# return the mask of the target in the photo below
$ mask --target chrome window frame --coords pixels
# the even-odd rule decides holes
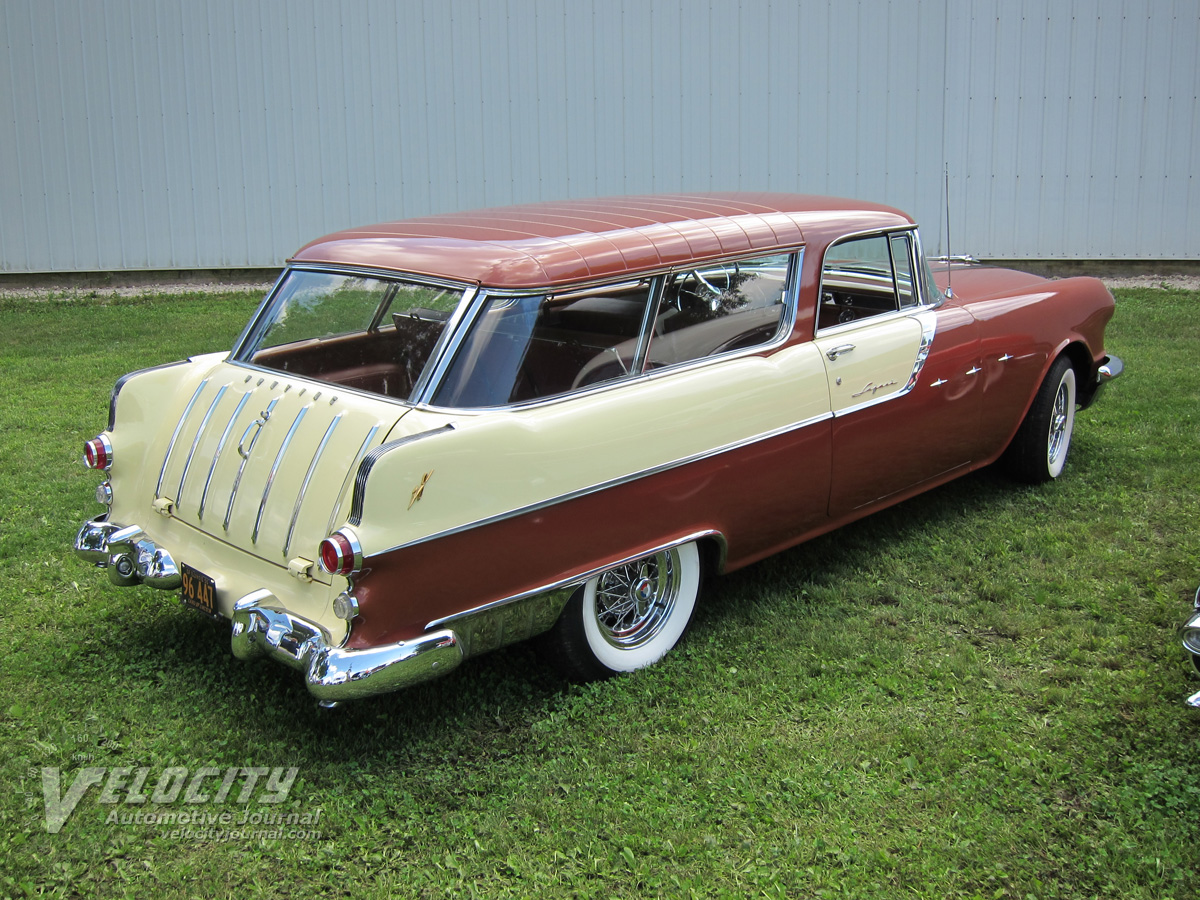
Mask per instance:
[[[933,286],[926,284],[925,258],[921,249],[918,225],[911,225],[882,229],[874,229],[850,233],[838,238],[827,246],[822,256],[814,314],[814,337],[822,337],[857,330],[878,322],[887,322],[901,317],[912,316],[926,310],[938,308],[946,299]],[[909,248],[910,262],[914,267],[913,289],[918,299],[916,304],[897,308],[868,317],[821,328],[819,324],[821,303],[825,292],[825,267],[829,252],[836,246],[856,239],[882,236],[887,240],[889,265],[892,269],[893,288],[895,292],[896,277],[891,252],[891,236],[898,233],[910,234]],[[937,295],[932,298],[928,297],[931,292]],[[897,303],[899,303],[899,294],[895,293]]]

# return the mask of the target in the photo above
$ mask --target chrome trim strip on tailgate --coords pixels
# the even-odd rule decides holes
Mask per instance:
[[[233,508],[243,474],[252,449],[280,398],[273,398],[259,418],[255,419],[245,431],[239,444],[239,454],[242,458],[230,494],[227,509],[223,524],[224,531],[228,532]],[[250,442],[249,447],[241,447],[248,435],[250,430],[255,424],[259,426]]]
[[[344,415],[344,412],[339,412],[331,421],[312,458],[298,494],[283,547],[283,556],[287,556],[304,497],[312,477],[320,459],[335,429]]]
[[[162,485],[171,456],[183,426],[200,395],[209,382],[209,378],[205,378],[199,384],[184,410],[176,426],[166,452],[155,491],[155,499],[160,498]]]
[[[217,446],[206,478],[198,512],[198,518],[202,521],[207,497],[215,469],[235,423],[250,397],[251,393],[246,393],[242,397],[225,427]]]
[[[181,498],[185,482],[197,448],[208,426],[216,408],[231,384],[226,384],[220,388],[208,409],[195,435],[185,463],[174,499],[177,509]]]
[[[312,405],[308,404],[300,409],[283,440],[269,472],[262,495],[252,531],[251,540],[256,544],[261,522],[277,471],[296,431]]]

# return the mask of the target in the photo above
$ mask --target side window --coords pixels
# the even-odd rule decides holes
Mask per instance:
[[[777,335],[784,319],[787,280],[791,256],[787,253],[753,259],[707,265],[668,276],[656,313],[645,365],[646,369],[662,367],[768,343]]]
[[[914,280],[911,232],[902,232],[889,235],[883,234],[851,238],[834,244],[827,250],[822,269],[821,297],[818,321],[819,329],[857,321],[916,305],[918,301]]]
[[[632,371],[651,291],[652,279],[558,293],[521,296],[489,295],[432,400],[436,405],[467,408],[497,406],[530,401],[627,376]]]
[[[911,233],[892,234],[889,239],[891,248],[892,262],[900,308],[911,307],[917,305],[917,295],[913,276],[912,253],[912,240]]]

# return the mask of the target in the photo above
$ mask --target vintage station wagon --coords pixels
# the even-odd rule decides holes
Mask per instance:
[[[392,690],[450,671],[466,658],[538,634],[561,668],[585,680],[644,667],[674,647],[689,623],[704,573],[730,571],[998,460],[1020,479],[1037,482],[1061,474],[1076,416],[1123,367],[1103,346],[1113,298],[1089,277],[1054,281],[963,261],[940,263],[935,278],[910,217],[881,205],[813,196],[731,193],[570,201],[427,217],[335,233],[299,250],[229,353],[210,354],[128,375],[113,390],[107,429],[85,446],[85,462],[107,477],[96,493],[108,512],[82,525],[74,549],[121,585],[144,584],[181,593],[185,604],[230,620],[237,657],[270,656],[302,671],[311,692],[325,704]]]

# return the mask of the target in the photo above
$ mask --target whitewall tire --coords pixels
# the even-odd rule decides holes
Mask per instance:
[[[552,660],[563,673],[576,680],[593,680],[639,669],[658,661],[679,642],[692,618],[701,584],[701,556],[694,541],[651,554],[608,570],[592,578],[574,594],[543,644]]]

